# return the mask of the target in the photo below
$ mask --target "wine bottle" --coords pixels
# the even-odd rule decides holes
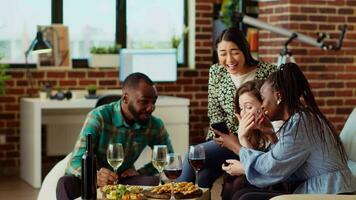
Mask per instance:
[[[96,157],[94,153],[93,147],[92,134],[89,133],[87,136],[86,146],[86,150],[84,154],[83,155],[81,163],[81,196],[83,200],[95,200],[97,199],[97,195],[96,191],[97,189],[96,176],[97,176],[96,171]]]

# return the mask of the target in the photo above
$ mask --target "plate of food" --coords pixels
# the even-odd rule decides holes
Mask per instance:
[[[146,198],[144,194],[143,193],[143,187],[139,186],[131,186],[119,184],[117,185],[107,185],[102,187],[101,190],[103,198],[103,199],[108,200],[145,200]]]
[[[194,198],[202,196],[203,192],[201,189],[191,182],[180,182],[174,184],[174,195],[176,199],[185,199]],[[171,193],[171,187],[172,189],[171,183],[166,183],[166,184],[159,186],[152,187],[144,190],[143,193],[147,198],[162,199],[170,199]]]

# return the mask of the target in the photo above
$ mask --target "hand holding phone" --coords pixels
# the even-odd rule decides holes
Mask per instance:
[[[228,134],[229,134],[229,129],[224,121],[220,122],[211,124],[211,126],[212,128],[217,130],[221,132],[221,133]]]

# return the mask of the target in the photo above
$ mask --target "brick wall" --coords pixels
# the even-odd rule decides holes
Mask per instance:
[[[260,19],[274,25],[292,29],[314,37],[317,31],[327,31],[334,38],[338,37],[338,27],[347,22],[348,30],[342,50],[337,52],[324,52],[317,48],[295,41],[290,46],[294,56],[310,81],[322,110],[340,131],[347,116],[356,103],[356,34],[355,30],[356,20],[354,16],[356,12],[356,1],[330,0],[321,1],[303,0],[285,0],[259,3]],[[161,95],[170,95],[190,98],[190,142],[195,144],[204,140],[204,128],[208,125],[207,110],[207,93],[208,71],[212,58],[212,22],[213,4],[220,0],[196,0],[196,69],[192,70],[185,68],[178,69],[178,82],[158,84],[158,90]],[[7,94],[0,97],[0,134],[5,134],[7,138],[6,144],[0,146],[0,173],[18,173],[19,164],[19,136],[20,127],[19,104],[20,100],[28,91],[25,69],[11,69],[8,73],[14,77],[7,82]],[[65,89],[84,89],[86,85],[93,83],[99,85],[99,89],[113,89],[120,88],[117,76],[117,69],[77,69],[60,71],[46,70],[33,70],[34,85],[37,89],[41,81],[51,81],[56,87],[60,86]],[[266,61],[275,62],[282,45],[287,38],[265,31],[260,31],[260,58]],[[336,41],[331,38],[331,42]],[[37,92],[36,88],[33,92]]]
[[[333,123],[337,130],[341,130],[348,115],[356,104],[356,16],[356,1],[344,0],[281,0],[283,1],[264,2],[259,3],[260,19],[273,25],[291,29],[315,38],[317,32],[323,32],[330,33],[331,38],[326,41],[334,45],[340,34],[340,28],[343,24],[347,24],[348,28],[342,49],[339,51],[323,51],[319,48],[302,43],[298,41],[294,41],[289,45],[294,57],[310,82],[319,105],[322,110]],[[265,31],[260,31],[260,45],[259,53],[264,60],[272,62],[276,60],[276,56],[287,38]]]

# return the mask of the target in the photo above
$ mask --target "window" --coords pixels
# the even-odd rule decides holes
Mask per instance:
[[[127,41],[126,39],[127,48],[141,49],[148,48],[154,48],[159,49],[172,48],[172,38],[174,37],[181,40],[177,49],[177,53],[178,63],[184,63],[184,43],[183,36],[185,28],[185,17],[184,0],[149,0],[151,1],[143,0],[127,0],[126,12],[127,14],[126,18],[127,24]]]
[[[187,63],[187,54],[188,50],[187,37],[182,37],[187,21],[188,4],[193,4],[193,8],[195,8],[194,0],[149,0],[107,0],[103,1],[91,0],[34,0],[30,1],[22,0],[10,0],[6,5],[0,7],[0,52],[4,57],[0,62],[5,63],[23,64],[25,60],[24,52],[28,49],[37,32],[37,25],[48,25],[52,22],[62,23],[67,26],[69,30],[70,48],[71,57],[78,59],[88,58],[90,49],[93,45],[111,45],[116,41],[125,41],[128,48],[172,48],[172,38],[175,37],[182,39],[177,48],[178,64]],[[126,21],[126,27],[123,34],[120,32],[118,27],[118,20]],[[117,9],[122,2],[125,2],[126,10],[126,14],[120,13]],[[29,53],[29,63],[36,63],[38,57]],[[190,28],[189,41],[194,43],[194,38],[191,34],[195,32],[194,28]],[[125,39],[121,40],[119,35],[125,35]],[[193,51],[189,42],[190,55]],[[194,11],[189,8],[189,12]],[[191,13],[192,17],[196,13]]]
[[[37,25],[46,25],[50,24],[51,20],[51,1],[45,0],[34,0],[30,1],[20,0],[13,0],[7,1],[6,5],[0,7],[0,54],[4,58],[0,61],[3,63],[25,63],[25,56],[24,54],[30,45],[30,44],[35,37],[37,32]],[[29,53],[29,63],[33,63],[36,62],[37,57]]]
[[[108,45],[112,46],[115,42],[115,32],[116,10],[116,0],[107,0],[103,1],[91,0],[64,0],[63,5],[63,24],[69,27],[70,50],[72,58],[88,58],[90,53],[90,48],[94,45]]]

